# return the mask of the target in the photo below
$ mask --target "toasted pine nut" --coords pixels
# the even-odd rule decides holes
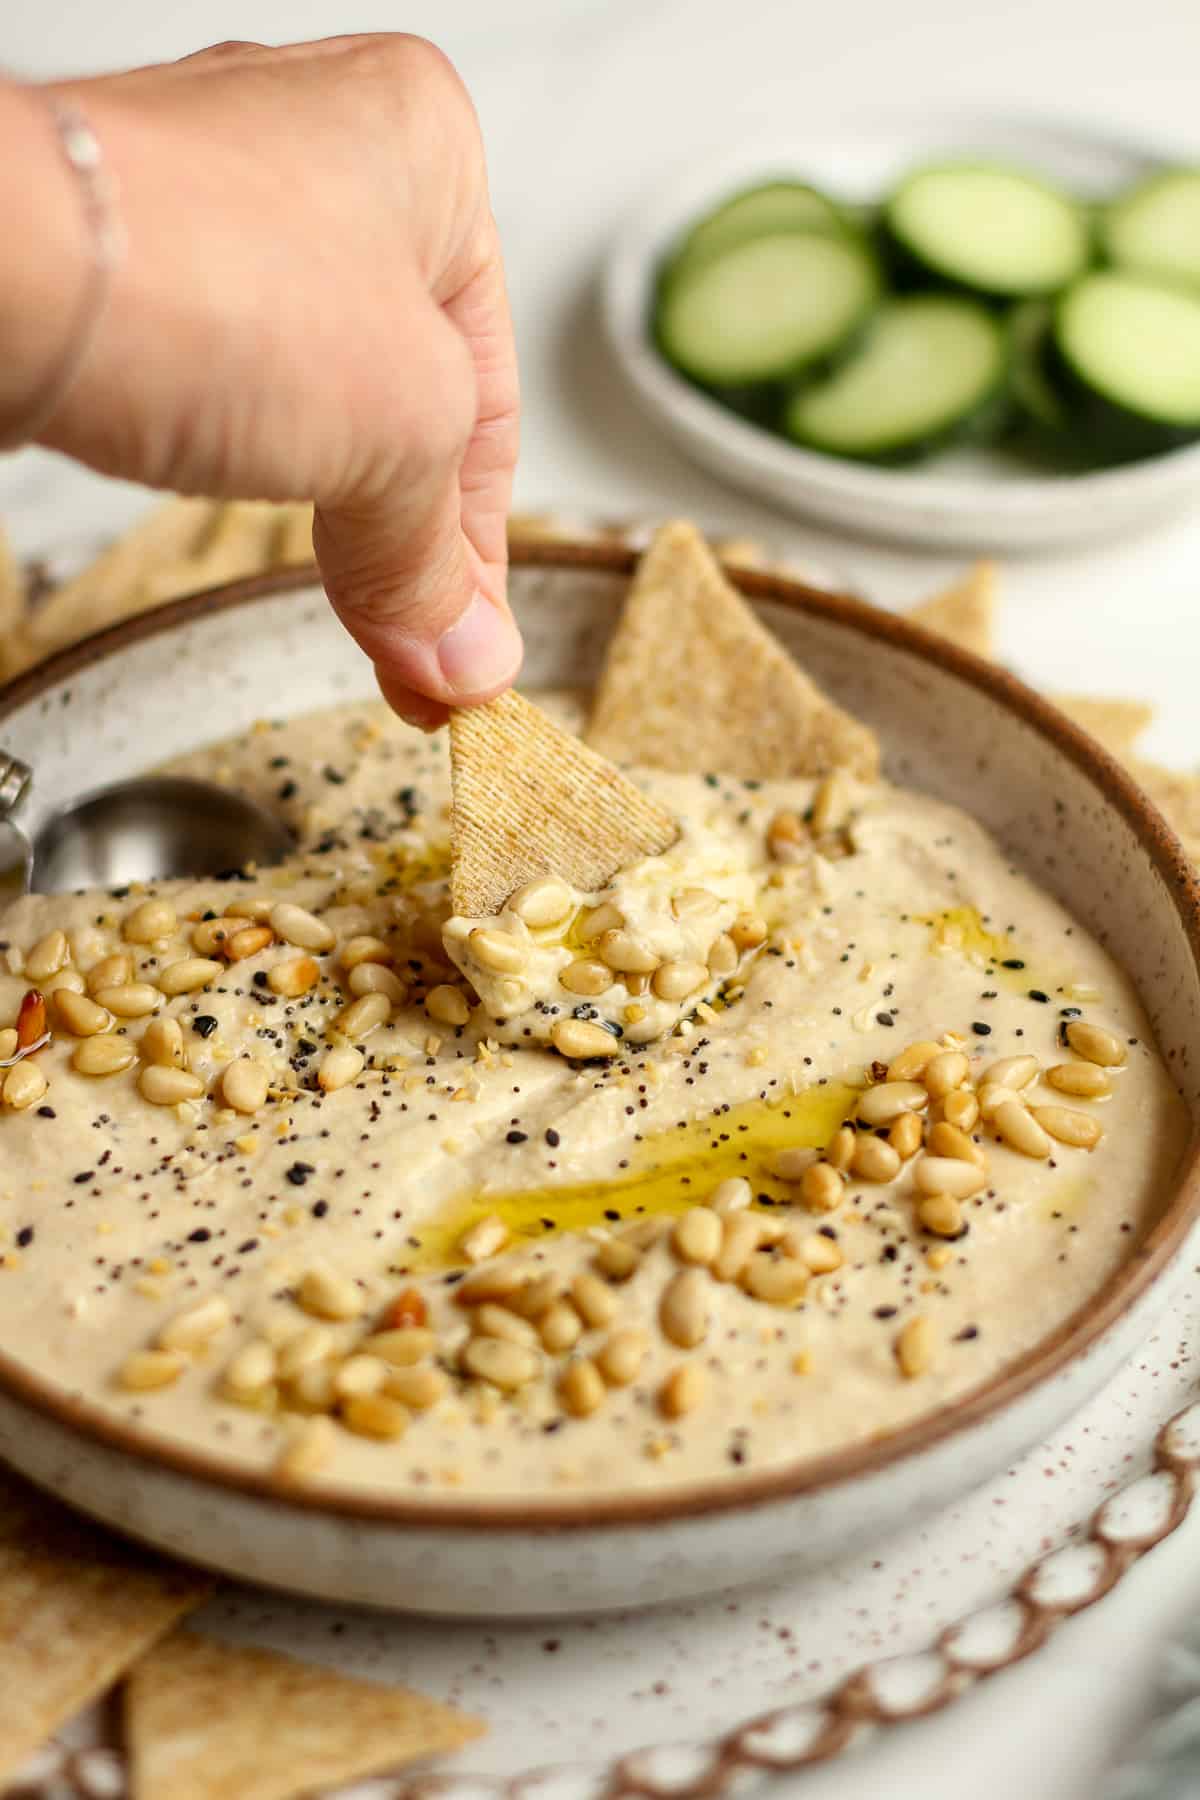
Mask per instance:
[[[222,965],[215,960],[195,957],[183,959],[160,970],[158,974],[157,985],[163,994],[173,997],[198,991],[207,986],[222,973]]]
[[[391,1003],[385,994],[370,993],[352,1001],[336,1015],[331,1029],[352,1042],[359,1042],[387,1022],[391,1013]]]
[[[185,1356],[175,1351],[149,1350],[134,1353],[123,1363],[117,1377],[119,1386],[130,1392],[150,1391],[170,1385],[176,1381],[187,1366]]]
[[[790,1254],[796,1256],[812,1274],[831,1273],[843,1265],[844,1257],[839,1245],[819,1232],[800,1234],[789,1233],[785,1236],[783,1248]]]
[[[921,1079],[931,1099],[944,1099],[946,1095],[963,1085],[969,1073],[969,1062],[965,1055],[957,1051],[940,1051],[924,1068]]]
[[[888,1142],[902,1160],[907,1160],[913,1156],[922,1145],[922,1126],[920,1118],[917,1114],[910,1112],[901,1115],[889,1129]]]
[[[977,1163],[954,1159],[925,1155],[915,1165],[915,1182],[918,1192],[924,1195],[949,1194],[958,1200],[968,1198],[986,1186],[987,1174]]]
[[[135,907],[123,920],[122,933],[127,942],[145,944],[168,938],[176,931],[178,922],[175,907],[167,900],[160,898],[150,898]]]
[[[699,1268],[690,1268],[677,1273],[666,1285],[659,1303],[659,1321],[664,1334],[670,1341],[683,1348],[692,1348],[702,1342],[707,1334],[709,1319],[709,1277]]]
[[[394,1367],[408,1367],[416,1364],[433,1354],[437,1340],[433,1331],[420,1326],[405,1326],[374,1333],[362,1341],[361,1349]]]
[[[715,1260],[722,1243],[722,1223],[720,1215],[708,1207],[698,1206],[692,1208],[677,1220],[672,1232],[672,1248],[681,1261],[686,1263],[707,1266]]]
[[[470,932],[467,942],[469,952],[482,967],[490,971],[503,974],[521,974],[528,964],[528,950],[520,940],[510,933],[494,929],[476,928]]]
[[[425,1003],[426,1011],[435,1022],[457,1028],[467,1024],[470,1016],[470,1008],[466,998],[460,989],[448,984],[439,984],[429,991]]]
[[[136,1052],[127,1039],[105,1034],[82,1040],[75,1048],[71,1059],[73,1068],[80,1074],[95,1077],[117,1074],[130,1067],[136,1059]]]
[[[427,1365],[393,1368],[387,1372],[385,1388],[386,1393],[412,1410],[425,1411],[437,1404],[448,1392],[449,1384],[445,1373],[439,1368]]]
[[[1058,1091],[1076,1097],[1099,1098],[1112,1094],[1112,1080],[1103,1068],[1094,1063],[1082,1061],[1055,1065],[1046,1072],[1046,1082]]]
[[[340,950],[340,960],[343,968],[348,972],[360,964],[367,963],[387,965],[395,961],[394,954],[387,944],[377,936],[369,934],[360,934],[349,938]]]
[[[844,1172],[849,1168],[854,1151],[857,1134],[850,1126],[842,1126],[835,1131],[824,1152],[824,1160],[837,1171]]]
[[[162,1005],[163,995],[158,989],[146,983],[132,982],[96,989],[93,996],[97,1002],[117,1017],[122,1019],[143,1017],[155,1011]]]
[[[616,1037],[601,1026],[585,1021],[571,1018],[557,1020],[551,1031],[551,1041],[560,1054],[570,1059],[583,1060],[612,1057],[620,1053],[621,1045]]]
[[[514,1262],[498,1264],[490,1263],[469,1274],[454,1290],[456,1304],[467,1308],[492,1300],[505,1300],[519,1290],[528,1278],[527,1269]]]
[[[314,1417],[305,1422],[281,1453],[275,1465],[274,1472],[277,1478],[283,1481],[305,1481],[332,1462],[336,1449],[336,1429],[327,1417]]]
[[[734,1177],[723,1180],[711,1193],[708,1200],[709,1207],[723,1216],[743,1210],[749,1206],[753,1198],[753,1191],[750,1183],[744,1178]]]
[[[618,908],[610,902],[604,902],[595,907],[587,909],[579,916],[578,929],[580,941],[593,943],[607,931],[624,926],[624,917]]]
[[[45,999],[63,992],[69,992],[82,996],[86,991],[86,981],[76,968],[69,965],[51,975],[40,978],[38,982],[38,989]]]
[[[272,908],[271,902],[265,896],[231,901],[226,910],[228,915],[261,924],[269,921]]]
[[[87,973],[87,991],[94,996],[99,988],[124,986],[131,982],[133,971],[132,957],[125,951],[104,956]]]
[[[554,1303],[541,1317],[539,1323],[540,1340],[545,1349],[552,1354],[562,1354],[572,1349],[582,1335],[583,1327],[582,1322],[575,1308],[563,1300]]]
[[[462,1365],[467,1373],[504,1391],[515,1391],[531,1382],[538,1373],[539,1358],[534,1349],[495,1337],[478,1336],[469,1340],[462,1353]]]
[[[305,908],[289,902],[279,902],[270,909],[269,922],[278,937],[298,948],[319,953],[332,949],[335,941],[334,933],[327,924]]]
[[[47,933],[31,947],[24,960],[24,975],[35,982],[51,977],[66,965],[71,954],[65,932],[56,928]]]
[[[273,1346],[262,1338],[246,1344],[233,1358],[226,1368],[223,1377],[225,1387],[235,1394],[254,1393],[269,1386],[275,1377],[276,1367],[276,1355]]]
[[[888,1081],[866,1089],[860,1096],[856,1108],[857,1117],[872,1128],[889,1124],[906,1112],[922,1111],[928,1104],[928,1094],[923,1084],[907,1081]]]
[[[1128,1058],[1126,1049],[1113,1034],[1085,1020],[1072,1020],[1066,1027],[1066,1038],[1072,1050],[1085,1061],[1106,1068],[1123,1066]]]
[[[614,985],[614,975],[607,965],[597,959],[580,958],[567,965],[559,974],[559,984],[569,992],[586,997],[598,997]]]
[[[637,1330],[621,1330],[610,1335],[596,1355],[595,1362],[600,1374],[609,1387],[629,1386],[639,1374],[648,1347],[643,1333]]]
[[[185,1054],[182,1028],[178,1020],[171,1016],[151,1020],[143,1032],[138,1045],[139,1052],[144,1062],[165,1067],[185,1068]]]
[[[318,966],[311,956],[306,955],[274,964],[267,972],[267,984],[271,992],[287,998],[298,998],[309,992],[317,983],[320,977]]]
[[[473,1264],[480,1263],[497,1254],[508,1243],[509,1234],[508,1225],[495,1214],[480,1219],[464,1233],[459,1241],[459,1248],[466,1260]]]
[[[235,933],[246,927],[243,919],[227,916],[219,916],[212,919],[202,920],[195,925],[191,934],[191,947],[201,956],[212,957],[221,953]]]
[[[612,1289],[592,1273],[583,1270],[572,1282],[570,1291],[572,1302],[588,1328],[597,1329],[610,1323],[618,1308],[618,1300]]]
[[[297,1301],[304,1310],[320,1318],[334,1320],[347,1320],[360,1316],[365,1306],[365,1299],[361,1291],[350,1278],[324,1265],[315,1264],[304,1273],[297,1288]]]
[[[664,962],[654,971],[651,984],[654,993],[658,998],[671,1003],[677,1003],[685,999],[705,984],[709,978],[708,968],[700,962],[685,960]]]
[[[606,931],[601,937],[598,946],[600,958],[612,969],[620,973],[652,975],[659,967],[660,959],[656,954],[640,943],[626,929],[619,928]]]
[[[623,1239],[611,1238],[600,1243],[596,1249],[594,1260],[596,1268],[611,1280],[620,1282],[629,1279],[639,1266],[642,1256],[636,1246]]]
[[[704,1371],[698,1364],[689,1362],[680,1365],[667,1376],[660,1389],[658,1399],[660,1408],[667,1418],[679,1418],[693,1412],[703,1399],[706,1385]]]
[[[807,829],[800,815],[793,810],[781,809],[774,814],[768,825],[766,837],[768,852],[775,860],[793,862],[797,860],[805,845],[810,841]]]
[[[788,1146],[773,1155],[770,1165],[771,1173],[779,1179],[790,1182],[802,1182],[805,1175],[818,1159],[818,1152],[814,1149],[804,1146]]]
[[[823,778],[817,788],[813,799],[810,816],[810,828],[815,835],[822,835],[830,831],[841,829],[848,821],[851,805],[851,795],[844,773],[839,770],[834,770]]]
[[[381,1393],[358,1393],[342,1402],[341,1417],[347,1428],[358,1435],[389,1441],[401,1438],[409,1423],[409,1413],[399,1401]]]
[[[248,1057],[240,1057],[231,1062],[225,1069],[222,1079],[222,1091],[225,1103],[241,1114],[252,1115],[265,1104],[270,1086],[270,1073],[266,1066]]]
[[[900,1170],[901,1160],[897,1151],[888,1143],[872,1135],[868,1134],[858,1136],[851,1162],[851,1172],[860,1179],[875,1182],[887,1182],[893,1180]]]
[[[581,1418],[591,1415],[602,1405],[606,1395],[605,1383],[594,1362],[589,1359],[580,1359],[570,1363],[564,1371],[559,1383],[559,1395],[566,1410],[573,1416]]]
[[[1043,1159],[1049,1156],[1051,1148],[1050,1138],[1024,1105],[1017,1099],[1008,1099],[996,1109],[991,1122],[993,1128],[1004,1143],[1029,1158]]]
[[[1032,1116],[1051,1137],[1069,1146],[1093,1150],[1103,1137],[1103,1128],[1099,1121],[1080,1111],[1055,1105],[1032,1107]]]
[[[835,1211],[843,1202],[845,1195],[845,1185],[838,1171],[829,1162],[817,1162],[806,1172],[801,1183],[801,1200],[809,1210],[823,1213]]]
[[[738,1279],[761,1241],[761,1221],[757,1215],[744,1211],[727,1215],[724,1220],[722,1246],[712,1266],[712,1273],[718,1281],[731,1282]]]
[[[932,1060],[942,1052],[936,1041],[920,1040],[907,1045],[887,1067],[887,1082],[918,1080]]]
[[[499,1303],[485,1302],[475,1309],[472,1318],[473,1329],[481,1335],[519,1344],[532,1349],[537,1347],[539,1340],[537,1329],[530,1321],[522,1318]]]
[[[333,1381],[334,1390],[339,1399],[347,1399],[355,1395],[375,1393],[382,1390],[389,1374],[388,1365],[380,1359],[367,1353],[359,1353],[348,1357],[334,1372]]]
[[[329,1413],[337,1406],[337,1395],[335,1389],[335,1365],[329,1360],[319,1360],[304,1366],[287,1382],[287,1404],[290,1408],[311,1413]]]
[[[979,1119],[981,1110],[978,1098],[968,1089],[957,1089],[946,1096],[941,1103],[943,1120],[948,1123],[967,1133],[973,1130]]]
[[[709,890],[699,887],[688,887],[677,892],[671,899],[671,912],[676,919],[702,920],[711,917],[720,911],[722,904],[718,897]]]
[[[111,1030],[114,1022],[112,1014],[90,998],[67,989],[58,989],[54,997],[54,1009],[64,1028],[79,1038],[90,1037]]]
[[[278,1372],[285,1379],[290,1379],[328,1358],[334,1347],[333,1335],[325,1325],[314,1325],[301,1328],[285,1341],[278,1349]]]
[[[228,961],[232,963],[248,959],[260,953],[275,941],[274,934],[267,925],[248,925],[234,932],[225,944],[224,953]]]
[[[940,1237],[957,1238],[963,1230],[963,1218],[960,1201],[950,1194],[935,1194],[922,1198],[917,1207],[917,1217],[922,1228]]]
[[[1000,1059],[990,1064],[980,1077],[979,1084],[981,1088],[992,1085],[999,1085],[1018,1092],[1033,1081],[1039,1071],[1040,1066],[1037,1056],[1019,1055]]]
[[[736,948],[740,951],[756,948],[765,942],[768,932],[766,921],[759,915],[752,912],[745,912],[738,915],[729,931],[729,935]]]
[[[200,1348],[229,1324],[231,1316],[230,1304],[221,1296],[214,1295],[188,1308],[167,1323],[159,1332],[156,1339],[156,1347],[162,1350],[190,1351]]]
[[[707,963],[709,973],[716,978],[722,979],[734,973],[740,959],[738,950],[729,934],[723,933],[715,939],[708,952]]]
[[[33,1058],[25,1058],[8,1069],[4,1076],[0,1096],[5,1106],[14,1111],[26,1110],[42,1099],[49,1086],[46,1076]]]
[[[152,1105],[172,1106],[201,1097],[205,1091],[203,1079],[181,1068],[152,1064],[143,1067],[138,1080],[139,1093]]]
[[[6,1061],[15,1055],[16,1051],[20,1047],[18,1034],[15,1028],[7,1027],[0,1029],[0,1060]]]
[[[408,1000],[408,989],[403,980],[390,968],[376,963],[364,962],[356,965],[348,974],[346,984],[351,994],[356,997],[377,993],[386,996],[394,1008],[403,1006]]]
[[[754,1255],[741,1275],[741,1286],[751,1297],[772,1305],[790,1305],[802,1297],[808,1285],[809,1273],[807,1265],[801,1259],[785,1256]]]
[[[509,1309],[525,1319],[539,1320],[553,1304],[562,1298],[565,1286],[564,1278],[553,1272],[547,1272],[524,1282],[505,1302]]]
[[[1014,1102],[1019,1105],[1025,1104],[1016,1091],[994,1084],[980,1089],[977,1095],[981,1117],[990,1124],[1000,1107],[1009,1102]]]
[[[365,1056],[357,1048],[347,1045],[334,1047],[326,1053],[317,1074],[318,1086],[325,1092],[333,1092],[355,1081],[365,1067]]]
[[[554,876],[545,876],[527,882],[510,896],[507,907],[533,929],[543,929],[559,924],[565,920],[572,907],[571,892],[566,883]]]
[[[986,1156],[982,1149],[961,1129],[944,1120],[931,1127],[927,1143],[927,1147],[931,1155],[974,1162],[981,1167],[986,1167]]]
[[[917,1316],[910,1320],[900,1331],[895,1342],[895,1356],[901,1372],[906,1378],[914,1379],[925,1373],[932,1363],[935,1343],[932,1321],[927,1316]]]

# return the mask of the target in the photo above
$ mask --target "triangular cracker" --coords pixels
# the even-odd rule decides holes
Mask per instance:
[[[510,692],[485,705],[453,712],[449,723],[453,789],[451,893],[455,913],[475,917],[496,913],[516,888],[535,876],[554,872],[586,892],[603,887],[618,869],[668,848],[678,838],[678,823],[610,764],[516,693]]]
[[[90,1701],[105,1692],[152,1644],[207,1598],[215,1585],[211,1578],[156,1557],[80,1520],[50,1499],[6,1476],[0,1476],[0,1787],[49,1736]]]
[[[402,1766],[417,1759],[459,1748],[485,1731],[484,1723],[410,1691],[350,1678],[331,1669],[259,1649],[235,1647],[180,1630],[164,1641],[132,1672],[125,1689],[125,1722],[134,1800],[286,1800]]]
[[[878,772],[878,747],[872,732],[835,706],[797,666],[729,582],[700,533],[689,523],[675,522],[661,527],[640,563],[606,657],[585,736],[588,743],[612,758],[676,772],[713,772],[758,779],[819,775],[840,767],[869,780]]]
[[[997,566],[991,561],[979,561],[956,584],[908,609],[906,615],[911,621],[945,638],[957,646],[988,660],[994,660]]]
[[[1146,702],[1118,699],[1095,698],[1083,696],[1054,696],[1054,703],[1115,756],[1123,757],[1131,752],[1136,740],[1154,719],[1154,708]]]
[[[1200,846],[1200,774],[1169,769],[1135,758],[1127,758],[1126,767],[1192,853]]]

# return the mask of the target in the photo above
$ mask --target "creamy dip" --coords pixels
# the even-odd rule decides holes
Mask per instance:
[[[444,737],[421,738],[377,706],[354,706],[255,730],[174,766],[235,785],[279,809],[301,845],[288,866],[234,878],[18,901],[0,920],[0,1058],[10,1057],[23,996],[42,993],[52,1041],[0,1074],[0,1349],[65,1397],[77,1395],[151,1439],[198,1447],[237,1468],[396,1493],[566,1493],[674,1485],[745,1474],[890,1432],[972,1389],[1046,1336],[1132,1255],[1169,1189],[1188,1126],[1129,981],[1099,945],[959,811],[895,788],[642,774],[638,778],[683,824],[677,849],[596,894],[448,925],[448,768]],[[469,949],[477,931],[498,931],[521,949],[519,1001]],[[563,1019],[600,1027],[614,1053],[581,1061],[551,1047]],[[696,985],[663,999],[655,975],[691,964]],[[586,993],[562,979],[583,963],[611,968]],[[612,968],[631,953],[610,931],[650,950],[653,968]],[[41,1035],[36,1002],[26,1004],[22,1036]]]

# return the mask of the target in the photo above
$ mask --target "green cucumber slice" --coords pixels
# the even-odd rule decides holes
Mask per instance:
[[[968,163],[928,167],[908,176],[885,204],[885,224],[901,274],[911,270],[927,285],[930,279],[994,298],[1014,298],[1049,294],[1063,287],[1083,271],[1089,259],[1089,227],[1083,208],[1048,184],[1017,171]]]
[[[1102,219],[1101,242],[1109,260],[1121,266],[1200,285],[1200,168],[1167,170],[1143,182],[1113,204]]]
[[[785,407],[784,426],[789,436],[803,445],[843,457],[885,461],[913,459],[967,432],[994,414],[1005,384],[1008,354],[1005,326],[980,302],[954,295],[926,294],[896,298],[880,309],[861,347],[825,381],[796,390]]]
[[[1021,413],[1041,432],[1055,437],[1069,430],[1069,414],[1063,396],[1052,380],[1047,367],[1047,358],[1054,318],[1052,303],[1044,300],[1027,300],[1013,308],[1009,323],[1011,346],[1011,381],[1013,396]]]
[[[840,348],[860,327],[878,299],[879,279],[875,261],[865,246],[847,236],[795,232],[752,239],[679,274],[661,293],[655,323],[657,342],[668,359],[691,379],[712,387],[732,387],[787,379]]]
[[[774,181],[760,184],[735,194],[702,218],[687,233],[669,265],[668,276],[750,240],[787,231],[806,230],[837,232],[845,229],[845,221],[834,203],[809,185],[792,181]]]
[[[1112,460],[1151,455],[1200,438],[1200,296],[1178,285],[1125,271],[1101,270],[1087,275],[1061,296],[1056,306],[1053,343],[1057,366],[1068,387],[1081,430],[1097,454]]]

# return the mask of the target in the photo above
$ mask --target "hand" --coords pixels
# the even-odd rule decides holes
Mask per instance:
[[[234,43],[161,67],[55,88],[84,111],[117,178],[129,250],[84,367],[42,440],[102,470],[164,488],[234,497],[316,500],[315,545],[327,591],[340,617],[374,662],[382,690],[396,710],[427,728],[443,721],[448,705],[484,701],[509,685],[520,663],[521,643],[505,601],[505,532],[518,435],[518,383],[504,278],[477,122],[467,93],[446,59],[422,39],[368,35],[276,49]],[[59,268],[60,281],[82,280],[79,268]],[[55,186],[53,205],[71,204]]]

